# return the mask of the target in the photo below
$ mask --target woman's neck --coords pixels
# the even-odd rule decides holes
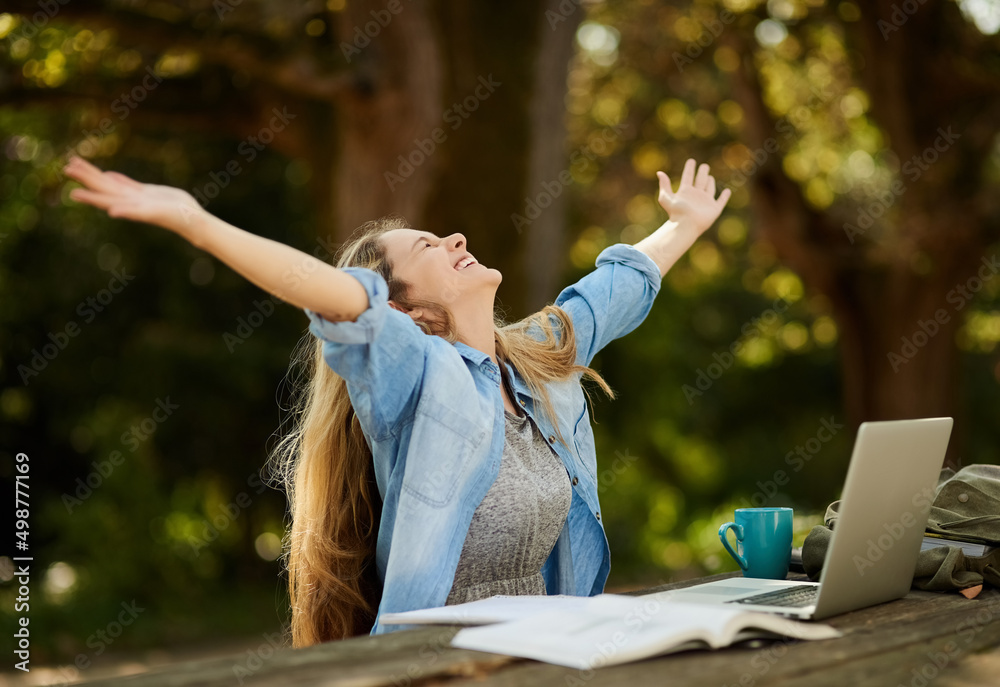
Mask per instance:
[[[496,365],[500,365],[496,349],[495,326],[492,309],[478,308],[470,311],[460,312],[452,311],[458,336],[457,340],[488,355]]]

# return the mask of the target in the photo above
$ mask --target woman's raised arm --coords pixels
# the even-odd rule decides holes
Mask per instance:
[[[205,211],[189,193],[174,187],[142,183],[118,172],[105,172],[79,157],[73,157],[64,168],[65,173],[86,187],[71,190],[70,198],[105,210],[109,216],[154,224],[179,234],[195,246],[212,254],[253,283],[280,299],[298,307],[314,311],[331,321],[355,320],[368,306],[368,296],[360,282],[352,276],[308,254],[276,241],[252,234],[227,223]]]

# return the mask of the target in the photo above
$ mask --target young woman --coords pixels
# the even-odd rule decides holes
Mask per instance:
[[[401,627],[379,623],[382,614],[459,603],[500,594],[602,594],[610,567],[610,552],[601,520],[594,441],[581,379],[588,375],[613,399],[613,391],[589,365],[601,347],[636,328],[648,314],[664,274],[720,214],[731,193],[727,188],[715,199],[715,182],[706,165],[687,159],[677,192],[664,172],[659,172],[659,201],[671,219],[635,245],[615,244],[599,254],[594,271],[561,292],[552,305],[510,326],[495,316],[494,299],[502,274],[476,261],[461,233],[440,237],[413,228],[396,216],[366,223],[339,249],[335,267],[278,242],[250,234],[207,213],[187,192],[175,188],[142,183],[73,157],[64,172],[82,184],[69,197],[107,211],[108,216],[150,223],[175,232],[277,297],[305,311],[312,336],[303,360],[309,367],[309,384],[300,397],[295,427],[279,444],[273,456],[289,498],[291,522],[286,541],[294,647],[366,633],[379,634]]]

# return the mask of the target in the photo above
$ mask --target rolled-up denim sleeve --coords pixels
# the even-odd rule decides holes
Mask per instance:
[[[383,277],[369,268],[347,267],[341,269],[356,278],[367,291],[369,306],[353,321],[330,321],[312,310],[303,309],[310,320],[309,331],[323,342],[323,357],[330,368],[347,382],[353,407],[363,424],[378,437],[390,433],[412,403],[421,384],[429,338],[409,316],[388,306],[388,287]]]
[[[589,365],[596,354],[610,342],[634,330],[647,316],[661,285],[660,270],[652,259],[634,246],[619,243],[604,249],[598,256],[595,263],[596,269],[562,291],[553,303],[568,312],[573,325],[577,348],[577,364]]]

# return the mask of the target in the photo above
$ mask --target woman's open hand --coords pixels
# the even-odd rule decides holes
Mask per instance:
[[[715,198],[716,187],[714,178],[709,174],[709,166],[703,162],[695,175],[696,161],[690,157],[685,164],[678,190],[673,192],[669,177],[662,171],[656,172],[660,183],[658,201],[667,212],[671,220],[682,224],[688,224],[700,235],[718,218],[731,195],[730,189],[726,188]]]
[[[204,212],[198,202],[187,192],[170,186],[142,183],[118,172],[101,170],[84,159],[74,156],[64,167],[65,174],[79,182],[86,188],[74,188],[70,193],[71,199],[92,205],[107,212],[112,217],[150,223],[180,233],[190,224],[192,214]]]

